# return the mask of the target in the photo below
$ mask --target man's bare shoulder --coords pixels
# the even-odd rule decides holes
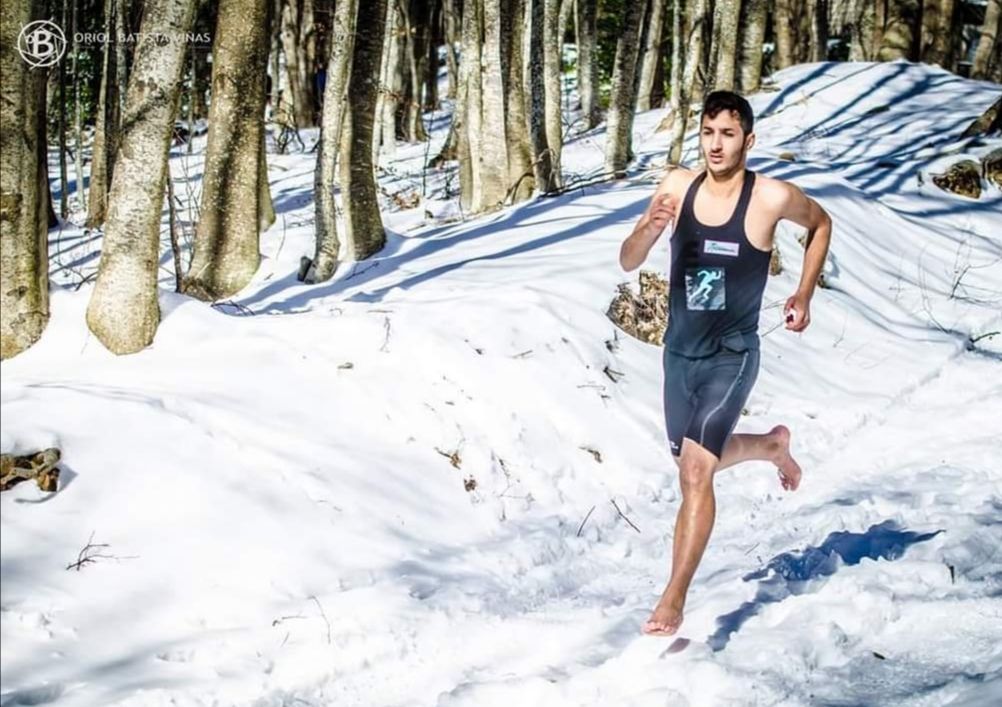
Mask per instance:
[[[673,165],[669,165],[659,188],[658,192],[671,194],[680,198],[684,195],[689,186],[699,173],[680,166]]]
[[[757,173],[753,193],[755,199],[759,207],[764,207],[781,212],[789,202],[797,187],[789,182]]]

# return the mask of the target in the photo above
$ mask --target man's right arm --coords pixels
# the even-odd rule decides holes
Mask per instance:
[[[661,235],[668,223],[674,221],[677,208],[677,186],[688,170],[675,168],[670,170],[660,182],[645,212],[638,221],[629,237],[625,239],[621,247],[619,261],[624,271],[629,272],[640,266],[645,260],[649,252]]]

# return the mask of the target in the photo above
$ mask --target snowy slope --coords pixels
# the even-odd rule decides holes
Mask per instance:
[[[38,345],[2,366],[2,448],[21,451],[57,444],[64,454],[63,489],[49,499],[26,484],[2,495],[2,705],[721,705],[989,705],[1002,698],[1002,336],[969,340],[1002,328],[1002,193],[990,187],[978,202],[943,193],[928,178],[962,155],[983,153],[1001,141],[971,145],[958,134],[997,97],[999,89],[922,66],[897,63],[801,65],[776,76],[779,90],[755,95],[759,140],[751,167],[796,182],[830,211],[836,225],[825,289],[816,291],[809,330],[796,336],[780,328],[779,306],[797,285],[802,254],[793,227],[779,233],[785,271],[768,282],[762,316],[763,366],[738,431],[761,432],[785,422],[806,477],[799,491],[785,494],[769,464],[748,463],[717,477],[717,525],[689,597],[681,640],[645,637],[639,631],[666,579],[678,490],[662,429],[660,349],[620,336],[603,313],[621,281],[617,251],[653,191],[657,170],[460,222],[456,200],[444,192],[448,176],[430,175],[422,206],[387,215],[391,242],[371,261],[343,264],[332,282],[308,288],[294,280],[300,255],[311,252],[312,154],[269,155],[279,223],[264,236],[262,270],[234,302],[216,308],[162,291],[163,322],[152,348],[117,359],[88,334],[83,317],[91,285],[69,286],[71,271],[95,266],[100,241],[71,228],[59,236],[74,258],[52,300],[52,321]],[[401,146],[380,181],[388,192],[418,190],[427,146]],[[602,128],[573,137],[562,158],[575,177],[601,171]],[[638,115],[634,133],[639,166],[660,166],[667,138],[654,111]],[[91,536],[105,557],[67,571]],[[171,170],[196,178],[202,167],[178,152]],[[646,267],[667,268],[665,241],[654,249]],[[447,122],[438,119],[431,154],[444,139]]]

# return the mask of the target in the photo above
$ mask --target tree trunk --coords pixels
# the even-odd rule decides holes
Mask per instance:
[[[544,17],[545,13],[544,0],[528,0],[530,13],[530,52],[529,65],[530,87],[530,136],[533,152],[533,163],[537,186],[546,192],[557,188],[558,179],[551,149],[548,144],[546,125],[545,57],[544,52],[545,35],[544,30]]]
[[[976,49],[971,71],[971,77],[975,79],[986,79],[990,77],[993,64],[998,64],[1000,19],[1002,21],[1002,0],[988,0],[980,36]]]
[[[632,142],[632,132],[635,103],[635,75],[641,22],[645,7],[643,2],[630,3],[624,15],[616,50],[607,125],[607,137],[604,168],[607,173],[622,174],[633,157]]]
[[[585,120],[585,126],[589,131],[602,121],[602,113],[599,106],[599,76],[596,61],[598,49],[597,32],[598,0],[576,0],[578,38],[578,84],[582,110]]]
[[[266,144],[264,126],[262,121],[261,138],[259,152],[258,189],[259,232],[265,232],[276,222],[276,215],[270,191],[270,184],[268,172]]]
[[[316,248],[314,255],[312,272],[306,278],[306,282],[324,282],[332,277],[336,269],[340,246],[336,222],[335,190],[336,160],[348,98],[347,89],[350,80],[355,26],[358,0],[340,0],[336,6],[331,37],[331,52],[329,56],[324,97],[320,140],[315,175]]]
[[[747,94],[757,92],[761,85],[763,50],[767,18],[768,0],[747,0],[742,5],[742,13],[741,24],[744,29],[742,37],[740,63],[740,89],[742,93]]]
[[[446,43],[442,25],[442,3],[435,0],[431,1],[429,13],[430,33],[425,44],[425,66],[423,73],[426,82],[424,110],[437,110],[441,107],[438,87],[439,59],[438,47]]]
[[[137,47],[127,95],[123,134],[112,183],[102,253],[97,281],[87,309],[87,325],[100,341],[115,354],[137,352],[151,342],[159,322],[157,291],[160,216],[164,197],[167,160],[185,58],[185,44],[181,42],[156,43],[151,34],[189,33],[193,18],[195,0],[146,0],[141,30],[143,37]]]
[[[532,153],[528,127],[529,123],[526,108],[527,103],[523,78],[524,50],[524,23],[519,19],[524,16],[525,0],[503,0],[501,12],[501,38],[505,43],[502,66],[504,83],[503,95],[505,102],[505,132],[508,145],[508,187],[513,188],[512,201],[518,202],[529,198],[535,189],[535,180],[532,165]]]
[[[921,44],[921,60],[926,63],[937,64],[948,69],[952,64],[954,51],[953,44],[953,22],[955,10],[955,0],[924,0],[922,11]]]
[[[692,7],[692,20],[688,34],[687,51],[679,94],[679,108],[672,126],[672,133],[669,143],[669,163],[678,165],[681,159],[683,143],[689,115],[691,91],[703,52],[703,40],[705,25],[709,19],[708,8],[708,0],[694,0]]]
[[[78,72],[79,39],[78,34],[78,8],[81,0],[73,0],[72,27],[73,31],[71,69],[73,77],[74,95],[74,167],[76,186],[76,207],[81,210],[87,207],[87,197],[84,180],[83,155],[83,134],[82,130],[83,118],[83,103],[81,95],[81,89],[84,83]]]
[[[652,0],[647,40],[644,49],[641,64],[637,102],[637,111],[646,111],[652,109],[652,97],[655,86],[655,79],[658,73],[658,67],[662,60],[661,50],[664,21],[664,7],[667,0]]]
[[[58,126],[60,189],[60,217],[64,219],[69,215],[69,205],[68,201],[69,187],[66,134],[67,130],[66,111],[67,97],[66,86],[67,82],[66,69],[66,62],[62,59],[58,64]],[[60,26],[66,28],[68,16],[67,0],[62,0]]]
[[[291,101],[292,109],[289,113],[294,117],[296,127],[302,128],[315,125],[315,29],[313,17],[313,0],[285,0],[282,10],[282,43],[286,64],[286,73],[290,95],[286,100]]]
[[[773,26],[775,37],[775,66],[778,71],[794,65],[794,45],[795,15],[794,10],[796,0],[775,0]]]
[[[501,0],[485,0],[483,8],[483,32],[484,36],[482,70],[482,113],[481,127],[483,135],[481,141],[482,149],[477,157],[481,162],[481,202],[474,207],[476,211],[493,210],[504,202],[507,190],[509,170],[506,140],[497,138],[505,135],[505,99],[502,69],[503,63],[502,37],[500,32],[501,16]]]
[[[0,73],[5,77],[0,87],[0,121],[4,126],[0,133],[0,358],[7,359],[25,350],[40,338],[49,318],[47,218],[48,207],[47,170],[44,153],[46,68],[30,68],[18,53],[18,38],[23,26],[44,18],[45,3],[26,0],[11,0],[4,3],[0,16]]]
[[[428,139],[422,118],[422,114],[425,104],[423,93],[428,84],[427,75],[429,70],[427,45],[430,37],[429,20],[429,11],[425,0],[413,4],[404,15],[405,45],[408,71],[407,75],[409,80],[405,87],[405,108],[403,125],[405,140],[411,143],[424,141]]]
[[[828,0],[808,0],[808,9],[810,44],[809,62],[822,62],[827,60],[828,24]]]
[[[113,144],[118,130],[113,118],[118,115],[117,106],[115,65],[111,48],[115,43],[108,41],[103,44],[101,76],[96,112],[95,130],[92,148],[90,179],[90,191],[86,224],[88,228],[99,228],[105,221],[107,209],[108,189],[113,175],[114,155]],[[109,36],[116,30],[115,13],[116,0],[106,0],[104,7],[104,33]]]
[[[460,16],[456,9],[456,0],[443,0],[443,17],[446,52],[447,71],[449,79],[448,83],[447,98],[454,100],[458,99],[459,69],[459,60],[457,56],[457,44],[461,44],[461,25]]]
[[[268,57],[268,0],[220,0],[213,48],[212,98],[209,117],[208,142],[199,221],[196,230],[193,260],[185,284],[185,292],[206,300],[216,300],[230,296],[246,286],[260,265],[259,231],[262,212],[260,203],[263,135],[263,114],[266,97],[264,76]]]
[[[379,209],[372,151],[376,103],[388,4],[387,0],[367,0],[364,12],[360,10],[357,17],[354,49],[348,89],[349,101],[342,128],[340,166],[342,185],[342,203],[345,214],[345,243],[355,260],[361,260],[379,251],[385,245],[385,234]]]
[[[877,61],[892,61],[901,59],[912,60],[916,59],[916,33],[920,12],[919,0],[886,0],[886,13],[881,31],[881,38],[877,55]]]
[[[681,102],[682,63],[683,59],[682,47],[684,40],[683,30],[684,20],[684,0],[673,0],[672,4],[671,51],[671,62],[669,78],[669,113],[671,121],[679,120]]]
[[[545,101],[544,105],[547,142],[550,149],[553,173],[558,188],[562,182],[561,161],[563,133],[562,122],[561,52],[562,47],[559,35],[559,8],[560,0],[544,0],[543,30],[544,34],[544,81]]]
[[[401,28],[399,0],[389,0],[381,52],[379,88],[376,98],[376,125],[373,149],[376,157],[381,153],[392,158],[396,151],[396,117],[397,97],[399,93],[398,74],[400,51]]]
[[[481,81],[481,39],[480,0],[464,0],[463,5],[461,37],[462,41],[460,70],[461,121],[456,125],[460,131],[458,138],[458,157],[460,164],[460,204],[463,209],[475,210],[477,204],[482,203],[480,165],[482,128],[481,124],[482,108]]]
[[[874,40],[876,32],[875,23],[876,3],[866,0],[850,0],[847,13],[848,21],[843,30],[849,35],[849,60],[854,62],[871,61],[875,55]]]
[[[710,72],[713,82],[714,88],[720,90],[734,90],[735,85],[737,35],[741,4],[740,0],[719,0],[715,5],[712,37],[714,42],[711,51],[712,62]]]

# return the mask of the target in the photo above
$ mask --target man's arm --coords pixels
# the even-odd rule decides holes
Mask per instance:
[[[672,195],[676,182],[687,170],[670,169],[658,186],[647,209],[638,221],[629,237],[625,239],[621,247],[619,261],[624,271],[629,272],[640,266],[645,260],[649,252],[661,235],[668,223],[674,221],[677,207],[677,198]]]
[[[810,322],[809,304],[812,297],[826,258],[831,238],[832,224],[830,216],[816,201],[808,197],[795,185],[783,182],[783,194],[779,219],[789,219],[808,230],[801,278],[797,292],[786,301],[785,312],[792,312],[792,316],[787,316],[786,328],[796,332],[803,331]]]

